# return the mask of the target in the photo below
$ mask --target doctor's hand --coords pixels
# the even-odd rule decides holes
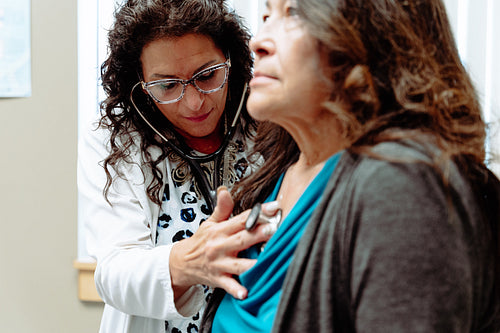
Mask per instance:
[[[223,289],[237,299],[243,299],[247,297],[248,291],[232,276],[241,274],[251,268],[255,263],[256,259],[238,258],[238,253],[256,244],[267,241],[272,235],[265,225],[260,225],[250,232],[245,229],[245,223],[249,213],[249,210],[231,218],[234,204],[230,194],[226,188],[222,187],[217,190],[217,204],[212,215],[207,219],[191,237],[180,241],[174,244],[171,251],[169,264],[172,284],[175,300],[194,284],[202,284]]]

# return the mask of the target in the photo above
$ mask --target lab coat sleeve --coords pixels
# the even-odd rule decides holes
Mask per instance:
[[[169,257],[172,245],[168,245],[155,247],[152,236],[155,232],[158,207],[147,198],[144,176],[141,170],[139,157],[134,158],[138,163],[126,164],[110,188],[108,196],[111,206],[105,199],[102,192],[107,179],[101,162],[108,156],[107,142],[108,140],[107,129],[90,129],[81,135],[78,156],[78,175],[79,207],[85,229],[87,250],[90,256],[97,260],[95,280],[97,290],[104,302],[127,314],[164,320],[170,320],[195,315],[201,306],[204,295],[202,286],[192,286],[175,306],[169,268]]]

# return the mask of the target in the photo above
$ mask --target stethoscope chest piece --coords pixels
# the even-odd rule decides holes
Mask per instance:
[[[246,230],[250,231],[254,229],[258,224],[265,223],[270,223],[276,225],[276,229],[280,225],[282,218],[282,212],[280,208],[274,216],[269,216],[265,215],[262,211],[262,205],[258,202],[252,209],[246,221],[245,226]]]

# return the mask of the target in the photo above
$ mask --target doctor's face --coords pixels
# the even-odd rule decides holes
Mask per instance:
[[[182,84],[177,84],[178,89],[174,87],[173,81],[164,81],[160,84],[154,84],[156,80],[175,79],[188,80],[192,78],[197,78],[195,82],[199,89],[192,84],[187,84],[184,88],[184,95],[179,100],[166,104],[155,101],[156,106],[182,136],[188,140],[192,138],[202,138],[213,135],[219,136],[220,119],[224,111],[228,89],[227,74],[230,68],[222,66],[227,60],[221,50],[217,48],[212,40],[207,36],[196,34],[189,34],[179,37],[157,39],[147,44],[142,51],[141,58],[143,78],[147,87],[159,98],[169,99],[174,94],[180,97],[182,89]],[[213,89],[213,80],[224,82]],[[198,89],[217,90],[209,93],[204,93]],[[212,71],[205,71],[212,66],[219,69]]]

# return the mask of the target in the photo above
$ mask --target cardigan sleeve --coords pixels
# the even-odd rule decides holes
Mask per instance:
[[[350,295],[354,325],[357,332],[469,332],[472,324],[474,291],[473,284],[473,263],[470,253],[472,235],[467,232],[473,229],[470,211],[467,211],[466,201],[474,198],[467,198],[467,189],[463,188],[464,193],[457,193],[453,186],[445,187],[440,174],[426,163],[387,163],[379,162],[369,169],[364,169],[362,174],[358,173],[359,179],[353,201],[355,209],[352,222],[352,237],[348,246],[351,250]]]

